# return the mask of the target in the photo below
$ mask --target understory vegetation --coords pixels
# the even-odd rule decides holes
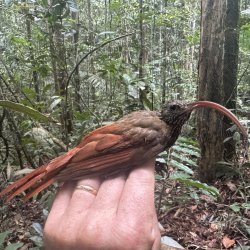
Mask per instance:
[[[197,93],[200,35],[200,0],[148,0],[142,1],[128,0],[92,1],[56,0],[16,1],[8,0],[0,2],[0,186],[0,190],[16,179],[74,147],[84,135],[96,128],[118,119],[131,112],[139,109],[159,110],[165,101],[174,99],[189,100],[197,100]],[[176,143],[170,150],[159,155],[156,164],[156,194],[155,203],[160,223],[163,227],[162,234],[170,236],[188,249],[221,248],[250,250],[250,153],[244,146],[238,133],[232,128],[233,133],[225,141],[233,140],[237,146],[237,154],[232,162],[218,162],[217,182],[207,184],[199,181],[197,171],[200,155],[200,150],[196,135],[196,118],[194,114],[184,128],[183,132]],[[33,198],[32,202],[24,203],[19,196],[9,204],[0,201],[0,249],[42,249],[42,229],[55,195],[56,184]],[[250,1],[241,0],[238,73],[237,82],[237,109],[233,111],[248,131],[250,122]]]

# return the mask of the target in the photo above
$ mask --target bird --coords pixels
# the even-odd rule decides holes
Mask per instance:
[[[31,197],[40,192],[55,182],[63,183],[69,181],[75,181],[86,177],[99,176],[105,177],[119,174],[120,172],[127,171],[155,157],[156,155],[169,148],[174,144],[181,132],[182,127],[189,118],[193,110],[199,108],[203,107],[215,109],[230,118],[238,127],[246,138],[247,132],[233,113],[221,105],[210,101],[195,101],[191,102],[174,100],[166,102],[160,111],[151,111],[145,110],[133,112],[112,123],[96,129],[83,137],[79,144],[64,154],[39,167],[32,172],[11,184],[0,192],[0,198],[5,198],[7,202],[11,200],[16,196],[28,190],[24,198],[25,201],[29,200]]]

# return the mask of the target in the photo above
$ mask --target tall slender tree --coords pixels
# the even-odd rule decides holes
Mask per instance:
[[[202,0],[201,5],[201,41],[200,50],[199,73],[199,90],[198,95],[200,100],[210,100],[224,105],[230,103],[230,107],[235,107],[235,97],[236,89],[238,41],[236,38],[238,34],[236,30],[238,21],[239,1],[223,0],[214,1],[212,0]],[[198,120],[199,129],[198,133],[199,141],[201,148],[201,158],[199,164],[199,168],[200,178],[204,181],[212,181],[216,175],[215,167],[218,162],[224,160],[224,146],[223,142],[225,138],[225,129],[221,116],[212,110],[206,109],[199,111]],[[229,21],[233,16],[234,20]],[[232,16],[232,12],[236,13]],[[227,75],[230,74],[230,79]]]

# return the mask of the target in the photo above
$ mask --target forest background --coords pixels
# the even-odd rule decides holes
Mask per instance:
[[[3,183],[23,174],[75,146],[82,135],[100,126],[117,119],[132,111],[140,109],[158,110],[164,102],[172,99],[193,100],[199,98],[199,62],[201,46],[201,31],[203,23],[201,19],[201,2],[194,0],[152,0],[66,1],[53,0],[23,1],[2,0],[0,7],[0,106],[4,107],[0,111],[0,155]],[[195,118],[193,118],[184,129],[184,133],[177,144],[167,156],[163,154],[159,158],[159,163],[170,163],[170,179],[181,182],[188,186],[188,195],[190,199],[199,199],[199,191],[193,191],[198,187],[207,195],[215,196],[219,193],[218,189],[191,178],[194,174],[200,154],[196,139]],[[237,22],[238,37],[237,42],[237,64],[235,68],[236,76],[234,100],[237,114],[246,126],[250,119],[250,74],[250,21],[249,0],[236,1],[240,16]],[[229,172],[239,180],[243,180],[244,186],[237,187],[244,199],[239,201],[232,200],[228,205],[235,214],[242,212],[241,222],[250,219],[243,210],[250,207],[246,188],[249,184],[241,170],[242,166],[250,168],[244,161],[240,145],[237,149],[237,161],[233,158],[230,163],[220,162],[227,169],[219,172],[219,177]],[[158,215],[162,216],[174,204],[169,204],[162,197],[161,190],[157,197]],[[51,192],[49,191],[36,198],[47,208],[51,202]],[[233,128],[229,136],[222,138],[224,142],[234,140],[236,145],[241,140]],[[161,183],[167,179],[158,175],[160,190],[166,189],[166,185]],[[249,224],[245,223],[244,235],[250,235]],[[9,242],[17,242],[18,232],[14,238],[9,237]],[[5,230],[13,227],[6,224],[2,229],[8,235]],[[216,246],[223,244],[217,238]],[[40,230],[35,223],[36,232]],[[222,104],[227,104],[225,100]]]

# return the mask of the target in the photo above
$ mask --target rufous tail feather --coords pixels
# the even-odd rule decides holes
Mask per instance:
[[[63,165],[67,164],[68,162],[72,157],[79,149],[78,148],[74,148],[65,154],[56,158],[47,164],[43,165],[24,177],[16,181],[0,192],[0,198],[4,197],[2,196],[7,196],[7,201],[9,201],[19,194],[25,191],[30,188],[34,189],[30,191],[25,198],[25,200],[27,200],[33,196],[35,194],[41,191],[53,183],[55,180],[54,178]]]

